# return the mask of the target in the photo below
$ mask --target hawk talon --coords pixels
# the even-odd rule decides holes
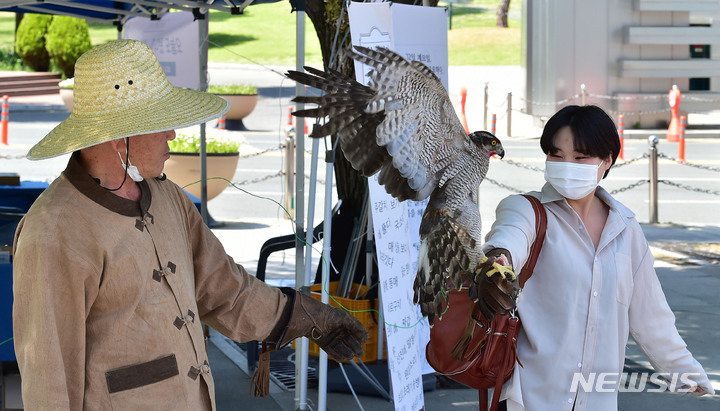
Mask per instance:
[[[510,275],[512,280],[516,280],[516,275],[512,269],[512,267],[504,266],[501,265],[496,262],[492,263],[493,269],[489,270],[486,274],[487,277],[490,277],[496,273],[499,273],[503,279],[506,279],[506,274]]]

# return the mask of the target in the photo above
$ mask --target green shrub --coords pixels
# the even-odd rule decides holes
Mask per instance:
[[[9,71],[25,71],[30,70],[23,62],[19,55],[13,51],[5,50],[0,49],[0,70]]]
[[[206,129],[206,153],[238,153],[239,149],[243,142],[226,134],[227,132],[214,129]],[[200,139],[198,127],[176,130],[176,138],[168,142],[170,152],[177,153],[199,153],[200,149]]]
[[[237,85],[212,85],[208,86],[208,92],[214,94],[239,95],[252,95],[257,94],[257,87],[247,84],[239,84]]]
[[[15,50],[27,66],[36,71],[48,71],[50,61],[50,57],[46,49],[46,43],[45,36],[53,18],[51,15],[35,14],[26,14],[19,25],[16,36]]]
[[[49,26],[46,38],[46,47],[54,65],[62,71],[67,78],[74,77],[74,66],[77,59],[92,47],[90,39],[88,26],[85,20],[66,16],[55,16]]]

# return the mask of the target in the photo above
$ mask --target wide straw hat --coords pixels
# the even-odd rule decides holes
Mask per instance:
[[[230,108],[227,101],[215,95],[199,91],[175,87],[168,80],[158,60],[149,47],[137,40],[117,40],[94,48],[82,55],[75,64],[74,105],[71,114],[30,150],[26,157],[33,160],[50,158],[119,138],[165,131],[203,123],[220,116]]]

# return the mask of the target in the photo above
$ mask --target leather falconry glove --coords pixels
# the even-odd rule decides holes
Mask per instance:
[[[470,285],[469,294],[470,298],[477,303],[480,310],[486,320],[492,321],[496,314],[505,315],[515,308],[516,300],[520,289],[517,277],[512,270],[512,259],[508,250],[500,248],[495,248],[486,253],[487,260],[480,264],[473,281]]]
[[[299,337],[307,337],[325,351],[331,359],[338,361],[350,360],[356,356],[360,356],[364,353],[362,346],[369,338],[368,332],[359,321],[343,309],[324,304],[307,295],[297,292],[294,299],[291,318],[285,331],[278,341],[277,347],[282,347]]]
[[[355,318],[343,309],[324,304],[313,298],[289,288],[283,288],[279,289],[287,296],[291,312],[289,321],[276,341],[267,341],[274,345],[274,349],[280,349],[298,337],[307,337],[325,351],[332,360],[339,361],[350,360],[355,357],[363,354],[363,344],[368,340],[369,335],[365,327]],[[263,352],[260,357],[258,368],[252,378],[255,396],[266,396],[269,392],[269,371],[270,353],[273,349],[266,349],[266,343],[263,341]]]

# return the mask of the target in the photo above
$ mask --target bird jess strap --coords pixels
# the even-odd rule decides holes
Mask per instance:
[[[494,388],[491,410],[496,411],[503,383],[511,376],[517,361],[517,337],[520,327],[520,319],[513,311],[509,314],[497,314],[490,323],[480,312],[477,304],[472,301],[466,289],[452,290],[448,294],[448,307],[441,319],[436,319],[430,333],[430,340],[426,348],[427,360],[436,371],[462,384],[479,390],[480,410],[486,410],[488,402],[488,388]],[[530,255],[519,276],[519,283],[521,288],[532,274],[544,241],[547,222],[547,216],[544,208],[538,199],[529,195],[523,195],[531,202],[535,215],[536,238],[531,247]],[[463,340],[468,331],[471,336],[466,348],[458,355],[457,345]],[[470,315],[475,321],[470,322],[469,331],[467,325]]]

